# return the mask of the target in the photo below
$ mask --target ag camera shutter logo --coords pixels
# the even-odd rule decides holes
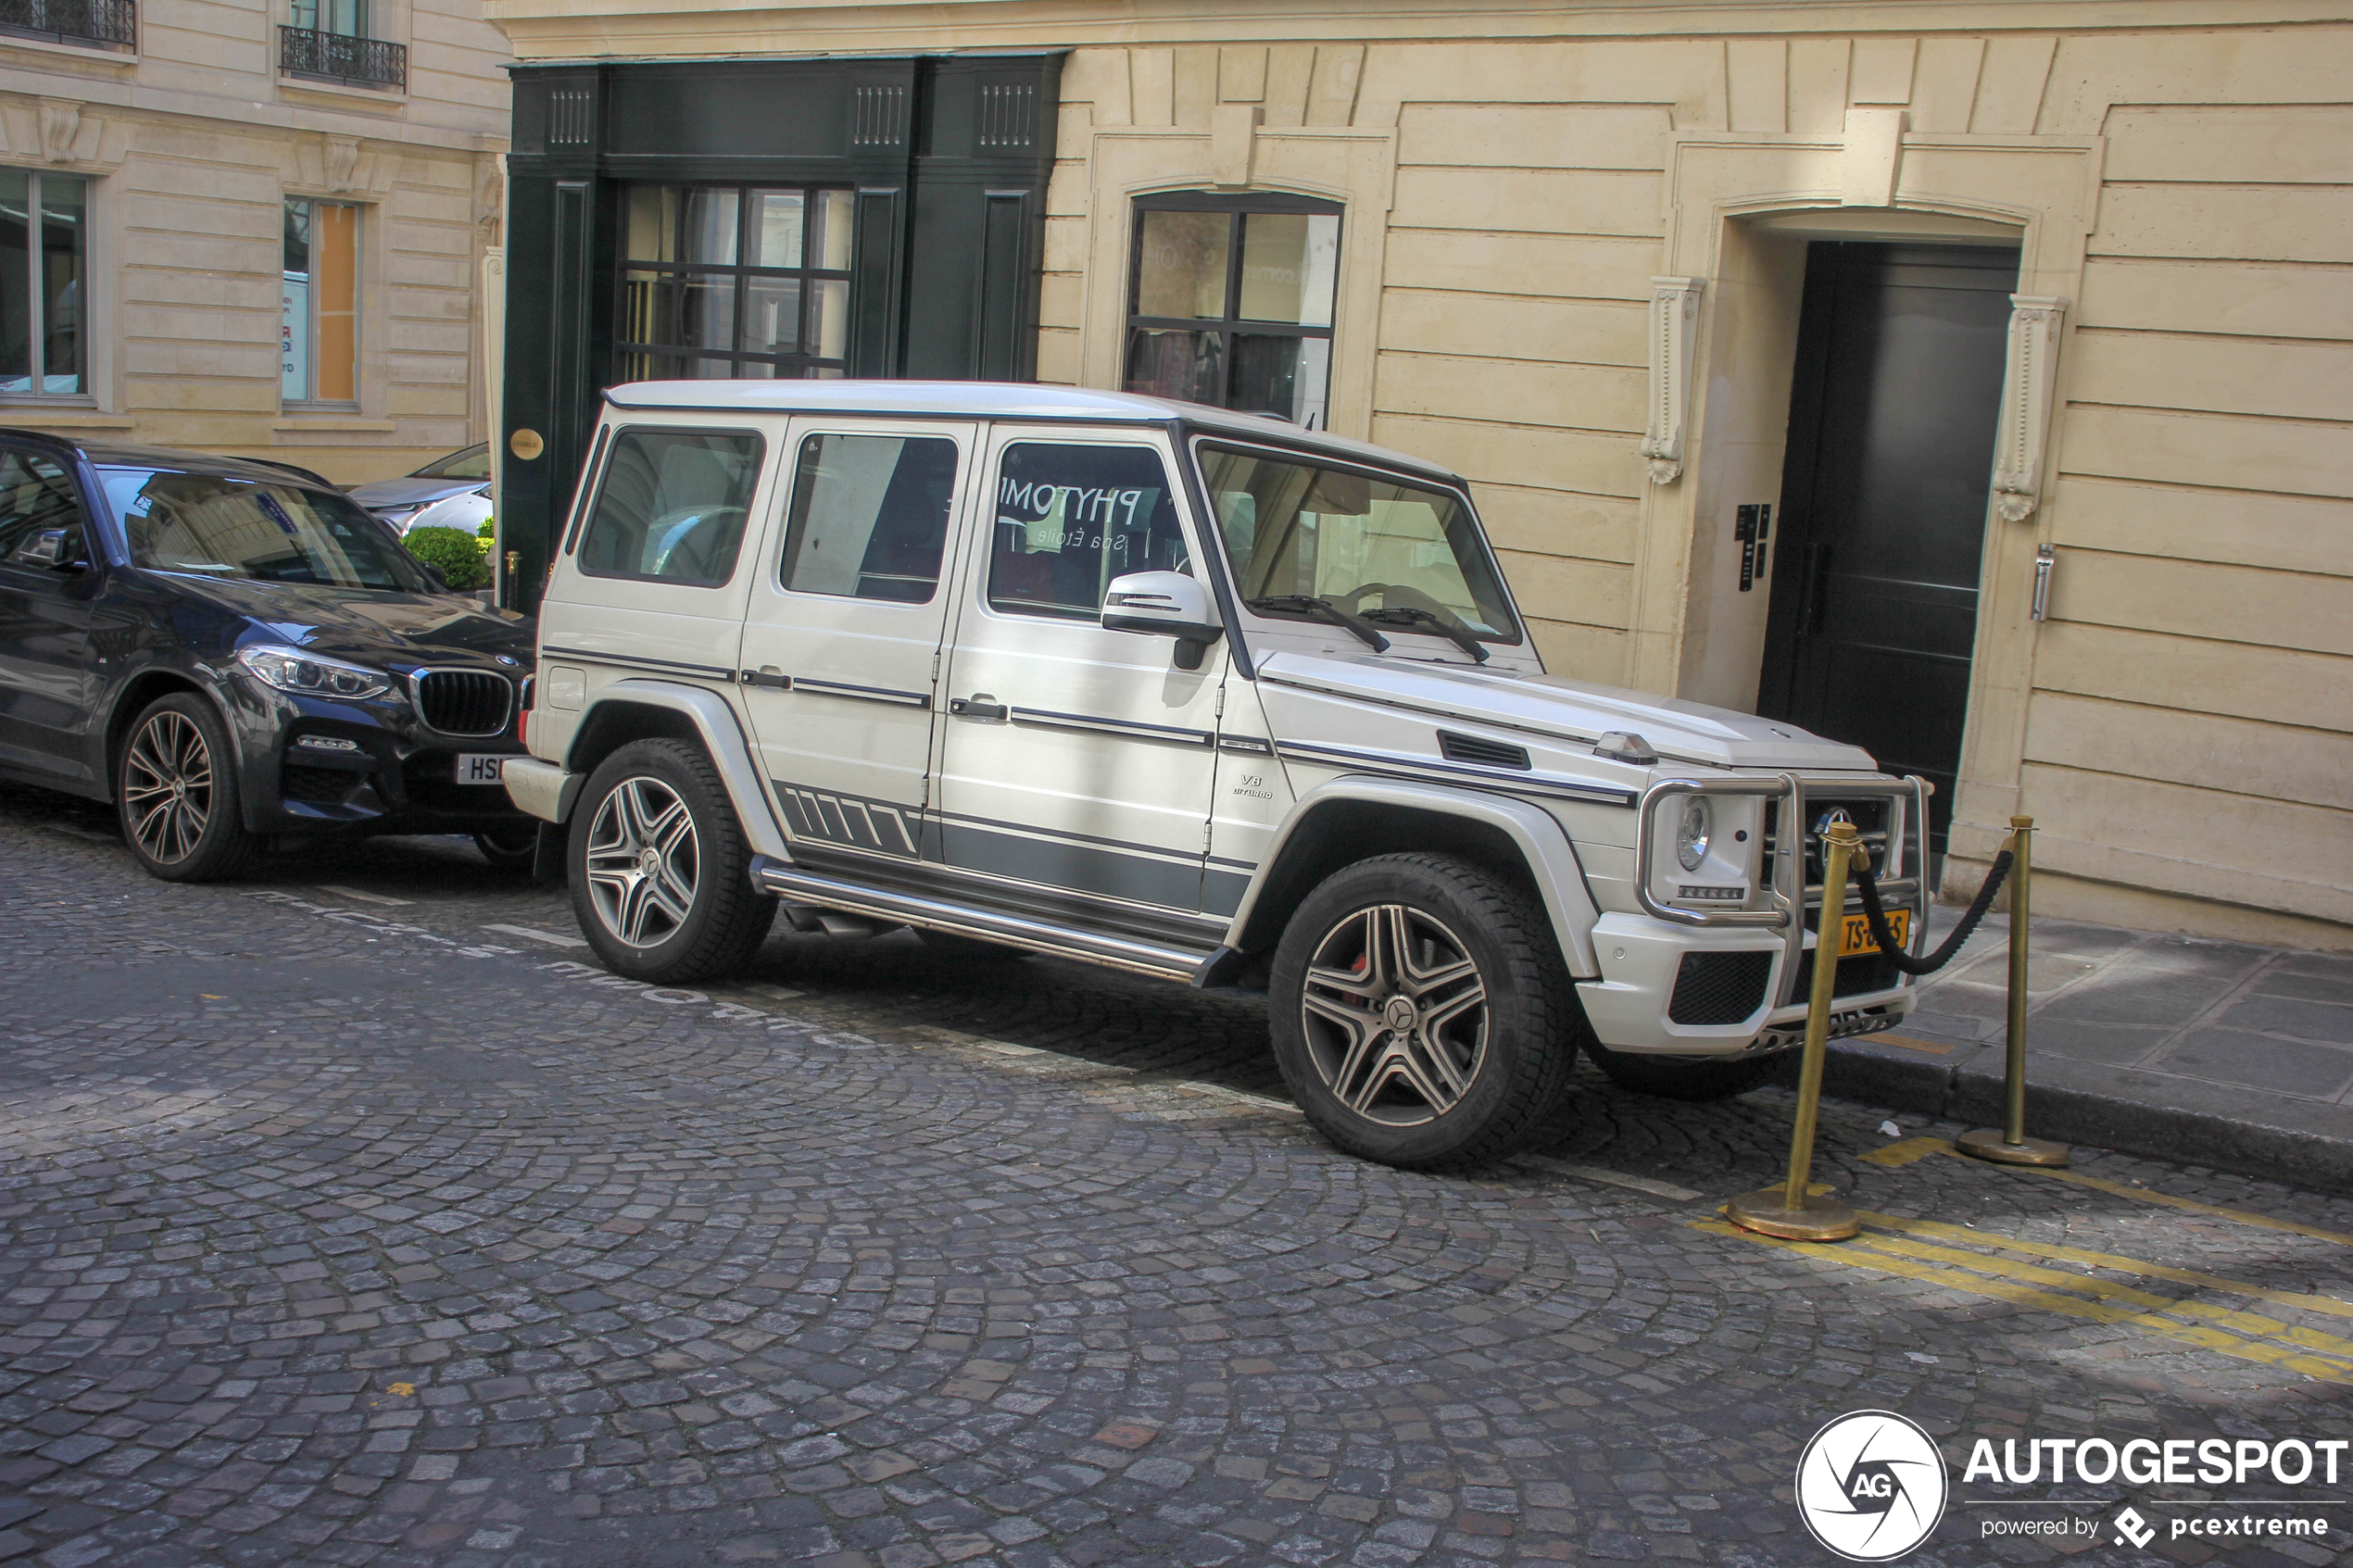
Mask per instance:
[[[1853,1562],[1882,1562],[1902,1556],[1928,1538],[1941,1519],[1948,1499],[1947,1473],[1942,1454],[1925,1430],[1903,1416],[1881,1411],[1859,1411],[1835,1419],[1818,1431],[1800,1457],[1794,1490],[1801,1517],[1815,1538],[1832,1553]]]

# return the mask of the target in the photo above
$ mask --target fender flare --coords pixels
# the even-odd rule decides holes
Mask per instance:
[[[573,734],[572,746],[575,748],[599,708],[623,702],[677,712],[693,724],[720,775],[753,852],[783,861],[792,861],[786,835],[776,819],[752,750],[735,709],[723,696],[703,687],[661,680],[632,677],[611,682],[592,694]],[[562,802],[567,817],[577,791],[567,789]],[[574,776],[570,749],[563,763],[567,773]]]
[[[1572,842],[1559,822],[1537,806],[1500,794],[1370,775],[1346,774],[1318,785],[1298,799],[1278,828],[1268,852],[1236,910],[1225,938],[1229,947],[1238,946],[1259,900],[1300,830],[1320,808],[1339,800],[1385,804],[1462,818],[1501,831],[1518,851],[1535,881],[1562,954],[1576,979],[1590,979],[1602,973],[1591,938],[1600,912],[1591,897]]]

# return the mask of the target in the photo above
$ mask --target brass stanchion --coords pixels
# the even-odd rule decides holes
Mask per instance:
[[[506,594],[502,608],[515,608],[511,601],[520,597],[520,579],[522,557],[520,550],[510,550],[505,552],[506,576]]]
[[[2013,816],[2010,844],[2014,859],[2010,874],[2011,906],[2008,937],[2008,981],[2004,1128],[1973,1130],[1955,1140],[1958,1152],[1977,1159],[2007,1164],[2050,1167],[2069,1165],[2070,1156],[2066,1146],[2025,1135],[2025,1045],[2030,950],[2029,933],[2031,816]]]
[[[1787,1183],[1733,1198],[1726,1207],[1727,1218],[1744,1228],[1780,1238],[1822,1242],[1846,1239],[1859,1233],[1859,1222],[1853,1210],[1829,1198],[1807,1194],[1826,1054],[1828,1020],[1832,1001],[1843,934],[1849,861],[1859,843],[1859,833],[1852,822],[1832,822],[1824,829],[1825,860],[1823,888]]]

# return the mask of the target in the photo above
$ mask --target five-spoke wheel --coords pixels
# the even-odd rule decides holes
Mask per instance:
[[[777,905],[750,885],[750,849],[713,765],[700,748],[675,739],[636,741],[613,752],[591,775],[573,819],[569,872],[575,911],[585,935],[607,968],[634,979],[673,985],[717,977],[736,970],[755,952],[774,920]]]
[[[623,780],[602,799],[591,823],[585,853],[585,872],[591,902],[604,929],[634,948],[652,947],[670,938],[683,927],[692,910],[700,872],[699,847],[692,812],[671,786],[656,777],[641,776]]]
[[[208,703],[191,693],[164,696],[143,711],[129,727],[116,759],[117,806],[125,836],[139,861],[154,875],[174,881],[207,881],[234,874],[249,861],[258,844],[239,820],[234,756],[224,725]]]
[[[1302,1033],[1312,1060],[1327,1088],[1353,1114],[1393,1126],[1416,1125],[1444,1114],[1457,1105],[1476,1076],[1487,1045],[1487,988],[1461,937],[1425,911],[1390,902],[1352,911],[1326,935],[1307,969],[1301,997]]]

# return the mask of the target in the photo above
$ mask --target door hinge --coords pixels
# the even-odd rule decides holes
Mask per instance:
[[[1226,688],[1222,684],[1215,689],[1214,711],[1215,716],[1222,718],[1226,701]]]
[[[931,664],[930,676],[932,683],[936,685],[939,676],[941,662],[941,652],[936,648]]]
[[[1204,824],[1203,844],[1203,851],[1205,855],[1212,847],[1214,837],[1214,821]]]

